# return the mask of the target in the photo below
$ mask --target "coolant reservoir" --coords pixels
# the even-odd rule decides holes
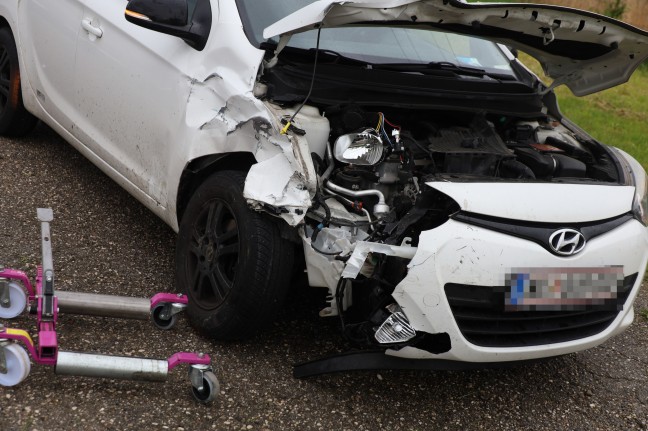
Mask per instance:
[[[328,119],[320,114],[318,108],[306,105],[301,110],[295,118],[294,123],[296,127],[305,130],[306,134],[305,137],[309,145],[310,151],[318,154],[321,158],[325,157],[326,146],[328,142],[330,131],[330,124]],[[287,108],[280,110],[282,117],[292,116],[296,109]]]
[[[316,107],[308,106],[304,106],[296,117],[295,120],[299,127],[306,131],[306,136],[311,152],[314,152],[324,159],[330,132],[330,124],[328,119],[320,114],[318,109]]]

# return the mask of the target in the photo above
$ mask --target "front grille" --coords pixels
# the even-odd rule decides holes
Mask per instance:
[[[583,338],[597,334],[605,330],[617,316],[622,309],[639,274],[635,273],[624,278],[623,287],[617,291],[616,303],[603,309],[590,309],[574,311],[505,311],[505,293],[509,288],[499,287],[466,285],[450,283],[445,285],[445,292],[455,319],[462,334],[471,344],[487,347],[516,347],[540,345],[564,342]]]

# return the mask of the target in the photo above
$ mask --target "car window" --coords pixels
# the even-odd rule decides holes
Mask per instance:
[[[506,71],[511,71],[510,62],[492,42],[456,34],[433,31],[388,27],[352,27],[354,28],[322,29],[320,48],[337,52],[346,56],[371,63],[413,63],[450,62],[458,65]],[[289,44],[291,46],[307,49],[313,48],[316,44],[317,31],[310,31],[293,36]]]
[[[264,40],[262,34],[264,29],[275,22],[308,5],[315,2],[315,0],[236,0],[240,12],[249,37],[253,39],[253,43],[257,46]]]
[[[415,63],[448,62],[463,66],[469,66],[513,74],[509,61],[499,48],[492,42],[472,37],[438,31],[406,28],[402,27],[360,26],[342,28],[322,29],[320,47],[327,50],[334,51],[342,55],[371,63]],[[304,6],[313,2],[313,0],[238,0],[239,8],[248,36],[257,47],[264,41],[262,34],[266,27]],[[310,31],[294,35],[289,42],[289,46],[308,49],[316,46],[317,31]]]

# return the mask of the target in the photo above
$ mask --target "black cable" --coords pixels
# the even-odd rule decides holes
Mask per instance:
[[[304,106],[310,97],[312,93],[313,88],[316,74],[319,52],[321,29],[321,25],[318,29],[315,55],[312,76],[310,86],[308,93],[306,97],[298,108],[293,115],[292,115],[282,133],[286,132],[292,123],[296,116],[301,110]]]
[[[408,136],[404,136],[406,137],[401,137],[411,142],[415,145],[421,150],[425,152],[429,156],[434,172],[437,172],[436,164],[434,160],[433,153],[432,151],[428,149],[423,146],[415,139]]]
[[[325,212],[324,227],[328,227],[332,218],[332,216],[330,208],[323,197],[320,191],[318,190],[316,194],[316,198],[319,202],[320,204],[323,208]]]
[[[345,323],[343,313],[342,303],[341,299],[343,296],[345,291],[347,279],[341,277],[338,282],[336,289],[335,298],[341,325],[342,333],[344,336],[345,332]]]
[[[315,242],[320,231],[322,229],[329,226],[331,219],[331,214],[330,207],[326,203],[318,189],[315,194],[315,200],[317,207],[321,206],[325,212],[325,217],[323,221],[315,228],[311,237],[311,242],[313,243]]]

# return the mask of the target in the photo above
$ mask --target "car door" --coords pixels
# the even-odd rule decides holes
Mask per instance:
[[[31,87],[44,111],[58,123],[67,129],[71,129],[78,114],[74,109],[74,92],[76,84],[73,78],[77,39],[81,26],[83,4],[78,0],[30,0],[19,2],[18,14],[19,48],[23,58],[25,80]]]
[[[83,0],[86,6],[83,12],[84,31],[79,34],[74,78],[83,84],[77,88],[75,99],[76,108],[85,114],[74,134],[115,171],[120,180],[126,179],[125,187],[134,186],[164,208],[167,204],[167,172],[174,145],[182,145],[186,102],[190,91],[189,58],[195,58],[196,52],[178,38],[141,28],[126,21],[124,14],[127,0]]]

